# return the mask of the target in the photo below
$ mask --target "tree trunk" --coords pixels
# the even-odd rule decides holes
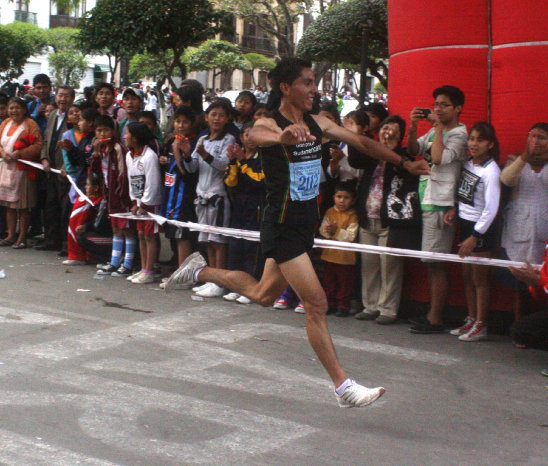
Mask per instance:
[[[331,68],[331,64],[324,62],[317,62],[319,63],[314,63],[313,67],[313,71],[315,75],[315,81],[317,85],[318,85],[320,81],[328,70]]]

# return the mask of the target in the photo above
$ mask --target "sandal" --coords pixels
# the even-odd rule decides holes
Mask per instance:
[[[23,242],[23,241],[13,245],[12,248],[15,249],[23,249],[27,248],[27,246],[26,242]]]
[[[8,246],[12,246],[15,242],[15,240],[1,239],[0,242],[0,246],[4,247]]]

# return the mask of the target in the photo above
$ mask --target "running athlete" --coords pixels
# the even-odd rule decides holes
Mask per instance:
[[[195,281],[212,282],[245,296],[264,306],[270,306],[288,284],[296,291],[305,309],[307,334],[311,345],[333,382],[339,406],[347,408],[366,406],[378,399],[385,391],[384,387],[367,388],[348,378],[338,361],[327,324],[326,313],[328,307],[325,293],[315,272],[307,251],[313,247],[315,226],[319,220],[317,200],[321,169],[321,137],[345,142],[372,157],[402,166],[414,174],[430,173],[426,162],[410,162],[371,139],[351,132],[324,117],[310,114],[317,90],[310,62],[295,58],[283,59],[272,72],[273,90],[281,95],[281,107],[257,121],[250,134],[250,139],[260,150],[265,178],[267,197],[260,234],[262,252],[267,259],[261,281],[244,272],[210,268],[199,253],[192,254],[168,280],[166,290],[178,284],[189,284]]]

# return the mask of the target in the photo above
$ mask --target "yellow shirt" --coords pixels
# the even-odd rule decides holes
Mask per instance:
[[[326,213],[323,219],[319,230],[321,235],[327,239],[336,241],[351,242],[355,241],[358,231],[358,218],[356,210],[352,208],[343,212],[339,211],[336,207],[332,207]],[[324,261],[345,265],[356,265],[356,253],[352,251],[347,251],[327,248],[323,250],[321,257]],[[329,223],[335,223],[337,227],[335,234],[331,236],[327,233],[326,228]]]

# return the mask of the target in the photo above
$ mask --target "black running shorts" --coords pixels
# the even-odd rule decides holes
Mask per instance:
[[[314,240],[315,224],[280,224],[268,222],[262,222],[260,230],[260,241],[262,253],[265,258],[273,258],[277,264],[281,264],[297,257],[304,253],[308,253],[313,248]]]

